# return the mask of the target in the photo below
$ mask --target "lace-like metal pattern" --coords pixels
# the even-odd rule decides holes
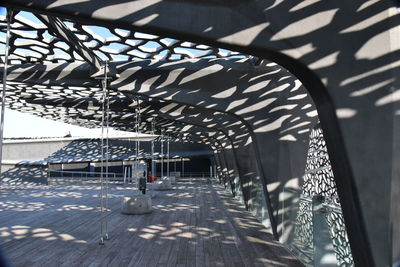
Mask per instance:
[[[295,250],[295,253],[300,255],[300,258],[307,263],[312,263],[313,261],[314,244],[313,241],[313,225],[312,218],[313,220],[312,207],[312,200],[308,198],[299,198],[299,207],[298,212],[296,218],[294,235],[293,244],[289,247]]]
[[[354,266],[348,238],[337,192],[333,174],[330,164],[326,146],[321,128],[317,125],[310,133],[310,137],[309,148],[302,192],[309,200],[307,201],[300,199],[299,204],[299,211],[296,219],[295,240],[299,242],[294,245],[305,254],[310,253],[310,248],[314,247],[313,240],[313,226],[312,219],[313,215],[312,200],[312,196],[325,196],[323,205],[326,213],[325,218],[328,225],[331,238],[339,266]]]
[[[333,177],[333,173],[331,168],[326,145],[324,138],[323,139],[322,129],[318,127],[312,130],[310,134],[310,140],[305,173],[304,178],[303,190],[302,194],[309,196],[319,195],[326,196],[336,196],[337,194],[335,182]]]
[[[349,242],[347,234],[345,227],[343,215],[340,207],[336,206],[334,207],[326,207],[327,213],[326,219],[328,224],[330,228],[330,233],[335,251],[337,260],[339,266],[354,266],[354,264]]]
[[[158,36],[125,30],[116,28],[110,30],[104,27],[89,25],[83,25],[70,21],[62,20],[69,30],[74,33],[85,46],[89,48],[99,57],[103,60],[116,61],[128,61],[144,59],[160,59],[176,60],[188,58],[217,58],[236,57],[243,58],[244,56],[239,53],[218,48],[214,48],[206,45],[187,42],[169,38],[163,38]],[[16,64],[30,62],[64,62],[83,61],[83,58],[76,53],[70,45],[51,34],[46,25],[39,20],[37,15],[22,11],[15,11],[14,21],[11,27],[12,31],[10,56],[11,64]],[[0,30],[2,34],[0,36],[0,46],[5,44],[5,18],[3,15],[0,19]],[[4,49],[0,49],[2,53]]]

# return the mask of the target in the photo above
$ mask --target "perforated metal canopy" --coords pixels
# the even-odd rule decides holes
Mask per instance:
[[[103,76],[101,69],[105,61],[109,61],[111,75],[120,76],[114,65],[150,60],[154,62],[173,62],[181,60],[189,60],[193,63],[199,60],[228,59],[235,60],[248,60],[247,56],[239,53],[209,46],[115,28],[108,28],[92,25],[85,25],[71,21],[23,11],[14,11],[12,19],[9,57],[10,69],[14,68],[19,73],[17,79],[10,79],[7,84],[7,93],[6,106],[11,109],[25,112],[45,118],[91,128],[101,126],[101,105],[102,91],[100,81],[95,79]],[[156,129],[162,129],[166,132],[178,134],[182,139],[182,129],[191,129],[187,125],[158,116],[158,112],[169,105],[168,101],[129,94],[114,89],[109,91],[110,101],[110,126],[118,130],[133,131],[135,119],[135,111],[139,103],[142,116],[141,131],[150,132],[150,121],[156,121]],[[0,50],[2,62],[4,58],[6,32],[6,15],[1,15],[0,20]],[[69,77],[71,69],[75,71],[80,68],[84,68],[88,71],[77,79]],[[57,70],[55,76],[50,74],[53,69]],[[10,71],[9,78],[14,74]]]

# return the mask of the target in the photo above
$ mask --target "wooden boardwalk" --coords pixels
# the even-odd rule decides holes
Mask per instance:
[[[179,180],[174,190],[159,192],[153,199],[153,213],[145,215],[124,215],[120,213],[121,197],[132,194],[132,187],[114,184],[110,186],[109,240],[104,246],[98,245],[100,231],[99,214],[98,184],[74,185],[28,186],[21,188],[9,186],[2,186],[0,200],[0,245],[6,257],[15,266],[302,266],[285,248],[273,239],[271,234],[236,200],[220,185],[207,183],[198,180],[193,183],[187,180]]]

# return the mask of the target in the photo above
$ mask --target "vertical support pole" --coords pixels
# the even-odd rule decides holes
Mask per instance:
[[[164,173],[164,139],[163,132],[161,129],[161,179],[163,179]]]
[[[101,235],[99,243],[100,245],[104,245],[104,241],[109,239],[108,232],[108,224],[107,214],[108,196],[108,152],[109,154],[108,148],[109,144],[108,139],[109,117],[109,96],[107,88],[108,72],[108,61],[105,61],[104,70],[104,77],[101,82],[102,87],[103,91],[102,98],[102,110],[101,133],[101,169],[100,184],[101,190],[100,194],[101,202],[100,200],[101,208]],[[104,128],[106,125],[106,142],[104,142]],[[105,172],[107,176],[105,186],[104,183],[104,176]],[[105,148],[104,143],[107,143]]]
[[[184,177],[184,160],[185,159],[181,158],[182,170],[182,177]]]
[[[124,164],[123,166],[124,174],[124,183],[126,183],[127,177],[127,168]]]
[[[109,109],[109,91],[107,87],[107,82],[108,76],[107,78],[108,66],[108,61],[105,61],[105,84],[104,84],[106,92],[106,149],[105,153],[106,161],[106,175],[107,173],[106,179],[105,200],[105,210],[106,214],[105,221],[105,234],[104,238],[105,240],[109,240],[108,227],[108,200],[109,180],[110,179],[109,172],[109,120],[110,114]]]
[[[169,145],[170,145],[169,141],[169,137],[167,135],[167,176],[170,177],[170,149]]]
[[[154,138],[153,138],[151,142],[151,170],[152,176],[156,176],[155,169],[155,163],[154,159],[155,161],[154,148]],[[151,125],[151,134],[154,136],[155,124],[154,120],[152,120]]]
[[[10,31],[12,15],[13,15],[13,11],[9,9],[7,9],[7,13],[6,17],[7,21],[6,44],[5,49],[5,56],[3,74],[3,87],[2,96],[1,101],[2,99],[0,126],[0,179],[2,175],[2,156],[3,148],[4,128],[4,124],[5,108],[6,98],[7,76],[8,59],[9,49]]]
[[[138,172],[139,166],[139,148],[140,150],[139,143],[139,117],[140,109],[139,104],[139,100],[136,96],[135,101],[136,101],[135,118],[135,129],[136,133],[135,150],[135,161],[133,167],[134,165],[134,170],[132,170],[134,174],[134,178],[137,184],[139,190],[139,176]]]
[[[140,109],[139,100],[140,99],[136,98],[136,103],[137,105],[135,113],[136,123],[135,121],[136,135],[137,136],[136,143],[136,161],[140,160],[139,159],[140,145],[139,139],[140,123],[141,123],[140,119]]]
[[[136,134],[135,147],[135,161],[139,160],[138,159],[138,153],[139,155],[138,150],[138,100],[139,99],[135,98],[136,103],[135,116],[135,130]]]
[[[105,93],[105,87],[104,80],[102,80],[103,93],[102,96],[102,110],[101,131],[101,158],[100,185],[100,206],[101,204],[100,211],[100,225],[101,223],[100,231],[101,229],[100,235],[100,239],[99,243],[100,245],[104,245],[104,213],[104,183],[103,185],[104,179],[104,131],[105,109],[105,102],[106,98]]]

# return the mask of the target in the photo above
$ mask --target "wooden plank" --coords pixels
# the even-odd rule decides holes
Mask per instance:
[[[132,194],[132,186],[111,185],[109,205],[112,211],[109,217],[110,240],[103,246],[98,245],[100,231],[99,214],[94,208],[98,206],[99,200],[96,196],[99,192],[97,184],[42,186],[32,186],[19,189],[15,187],[2,187],[1,197],[0,201],[4,203],[0,218],[0,242],[7,257],[17,266],[272,266],[278,265],[293,266],[303,266],[282,245],[275,241],[270,233],[236,200],[222,186],[210,183],[201,179],[181,179],[173,191],[158,192],[158,196],[153,199],[154,212],[146,215],[124,215],[120,213],[120,196]],[[19,211],[30,204],[37,203],[35,210]]]

